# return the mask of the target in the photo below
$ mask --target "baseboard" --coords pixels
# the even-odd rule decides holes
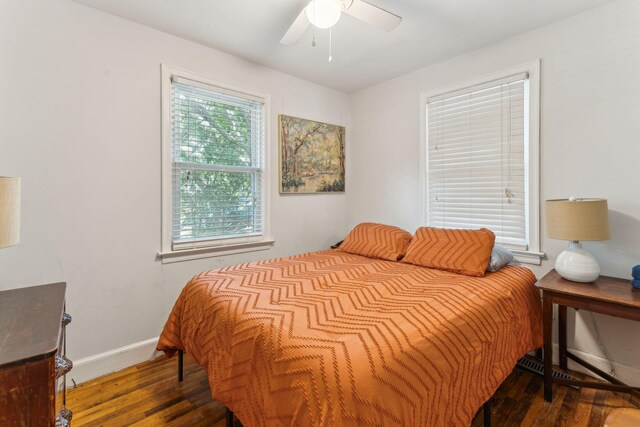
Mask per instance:
[[[107,374],[112,373],[131,366],[141,362],[153,359],[161,354],[157,354],[155,349],[158,341],[158,336],[147,340],[142,341],[78,360],[74,360],[74,365],[72,370],[67,376],[67,385],[71,388],[74,384],[78,384]]]
[[[635,366],[629,365],[614,361],[611,361],[615,370],[617,378],[626,383],[631,385],[640,384],[640,368]],[[605,372],[609,373],[611,369],[611,366],[606,358],[582,351],[576,349],[568,348],[569,351]],[[594,377],[597,376],[585,368],[569,359],[568,362],[568,368]],[[558,344],[553,343],[553,362],[557,365],[559,350]]]

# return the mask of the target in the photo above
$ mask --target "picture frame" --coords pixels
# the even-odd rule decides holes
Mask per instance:
[[[278,118],[279,160],[279,190],[281,194],[312,194],[345,193],[345,127],[337,125],[280,114]]]

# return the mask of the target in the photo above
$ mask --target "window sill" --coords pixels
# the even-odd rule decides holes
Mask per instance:
[[[514,256],[514,260],[520,263],[536,265],[541,265],[542,259],[547,255],[543,252],[523,251],[511,250]]]
[[[255,242],[241,243],[207,247],[201,248],[162,252],[158,252],[157,256],[163,264],[179,262],[213,257],[224,256],[248,252],[267,250],[274,246],[275,240],[262,240]]]

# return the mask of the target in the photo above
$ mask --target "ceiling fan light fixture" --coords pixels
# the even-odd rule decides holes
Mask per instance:
[[[339,21],[342,11],[342,6],[338,0],[312,0],[305,9],[306,16],[311,24],[320,29],[326,29],[332,27]]]

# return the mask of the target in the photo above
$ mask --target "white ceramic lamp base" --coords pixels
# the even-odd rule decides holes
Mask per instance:
[[[600,268],[597,260],[576,241],[570,243],[569,247],[558,256],[556,261],[555,268],[559,275],[568,280],[587,283],[592,282],[598,278],[600,274]]]

